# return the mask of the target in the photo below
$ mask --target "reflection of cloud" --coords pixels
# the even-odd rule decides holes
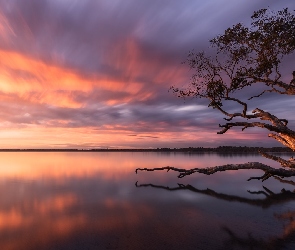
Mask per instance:
[[[128,201],[122,200],[117,200],[117,197],[112,198],[108,197],[109,191],[104,189],[100,191],[103,192],[101,199],[96,199],[91,194],[91,201],[85,200],[85,195],[78,193],[63,194],[69,191],[58,190],[52,191],[53,186],[47,184],[39,185],[42,191],[35,193],[31,191],[23,193],[23,201],[16,199],[10,200],[9,204],[6,204],[6,208],[0,205],[0,248],[9,250],[42,248],[56,244],[56,242],[70,244],[78,239],[83,239],[84,234],[92,237],[97,241],[101,241],[106,236],[110,235],[114,232],[124,232],[126,229],[132,232],[141,226],[143,215],[145,219],[153,217],[153,211],[148,207],[144,205],[139,205],[136,210]],[[70,180],[62,184],[63,188],[72,190],[74,183]],[[19,183],[26,188],[30,188],[24,183]],[[9,237],[3,237],[3,235],[9,235]],[[88,245],[87,239],[84,243]],[[48,198],[48,192],[50,192],[50,196]],[[92,236],[93,232],[97,236]],[[15,240],[10,240],[12,236]]]
[[[109,246],[121,249],[161,249],[167,246],[171,249],[179,249],[187,244],[193,249],[201,246],[212,249],[221,244],[223,239],[220,225],[224,224],[230,227],[238,227],[238,236],[247,230],[265,238],[280,231],[280,224],[275,223],[271,233],[260,232],[261,226],[268,226],[269,220],[265,223],[265,218],[273,215],[265,210],[257,209],[253,210],[246,206],[237,205],[231,202],[231,206],[223,202],[236,200],[240,198],[223,194],[216,198],[226,198],[221,201],[215,198],[210,199],[204,198],[204,194],[212,194],[213,198],[216,193],[208,189],[187,199],[187,193],[183,190],[174,195],[167,195],[167,192],[134,191],[132,180],[133,173],[129,176],[123,176],[124,168],[121,167],[117,173],[121,177],[117,180],[104,178],[104,174],[100,175],[74,178],[69,177],[62,180],[41,177],[33,181],[21,180],[16,181],[5,178],[5,182],[0,185],[1,196],[0,211],[0,219],[4,218],[0,223],[0,248],[9,250],[24,249],[52,249],[78,247],[82,242],[84,248],[89,248],[94,245],[104,249]],[[248,216],[254,213],[258,217],[254,217]],[[246,201],[251,199],[241,198],[240,200]],[[257,229],[257,222],[260,226]],[[211,181],[207,180],[207,184]],[[263,200],[259,203],[263,204]]]
[[[290,235],[295,235],[295,211],[289,211],[282,214],[276,214],[276,216],[278,219],[287,221],[287,223],[284,227],[284,232],[281,238],[283,239],[290,238]]]
[[[214,154],[209,155],[138,153],[95,153],[91,152],[77,153],[11,153],[2,152],[0,159],[0,249],[10,250],[27,249],[90,249],[94,246],[99,249],[113,248],[122,249],[173,249],[192,248],[216,249],[216,245],[221,245],[223,240],[220,225],[226,225],[230,228],[237,228],[237,233],[252,232],[265,238],[272,234],[279,234],[282,228],[279,220],[274,220],[271,232],[260,229],[269,226],[269,217],[273,218],[273,212],[282,213],[276,204],[290,201],[287,194],[259,199],[253,199],[239,197],[249,186],[248,182],[244,182],[248,173],[244,172],[205,177],[191,176],[186,179],[203,188],[190,190],[179,190],[168,196],[166,190],[139,189],[134,187],[135,180],[144,183],[154,177],[166,187],[174,184],[176,180],[173,174],[165,173],[156,176],[151,174],[135,175],[134,171],[136,167],[155,167],[170,164],[184,168],[213,165],[217,162],[228,162],[229,158],[223,158]],[[253,161],[253,156],[244,157],[230,157],[230,161]],[[220,193],[204,188],[208,186],[216,188]],[[252,189],[261,185],[253,183]],[[238,195],[226,195],[228,191]],[[228,207],[228,201],[239,201],[233,202]],[[286,215],[285,219],[289,220],[290,216]],[[272,180],[267,180],[269,186]],[[257,156],[254,160],[262,159]]]
[[[71,194],[67,194],[69,195],[51,197],[46,199],[34,201],[33,202],[29,201],[25,203],[25,206],[21,209],[13,208],[8,211],[0,211],[0,230],[4,230],[11,229],[16,230],[19,228],[24,228],[31,227],[33,223],[34,218],[37,217],[50,214],[50,213],[61,212],[74,205],[78,200]],[[30,214],[30,216],[23,216],[26,214]]]

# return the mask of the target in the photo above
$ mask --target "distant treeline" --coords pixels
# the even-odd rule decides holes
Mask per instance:
[[[290,148],[284,147],[272,147],[268,148],[262,147],[230,146],[220,146],[216,148],[197,147],[181,148],[165,148],[143,149],[119,149],[109,148],[101,149],[103,148],[97,149],[0,149],[0,152],[177,152],[200,153],[208,153],[212,152],[221,153],[229,153],[227,154],[236,153],[258,153],[258,151],[271,152],[294,152]]]
[[[154,150],[157,151],[164,151],[170,152],[168,151],[175,152],[201,152],[205,153],[207,152],[226,153],[258,153],[259,151],[270,152],[293,152],[290,148],[284,147],[272,147],[268,148],[262,147],[256,147],[236,146],[219,146],[221,147],[213,148],[199,147],[179,148],[169,149],[171,148],[158,148]]]

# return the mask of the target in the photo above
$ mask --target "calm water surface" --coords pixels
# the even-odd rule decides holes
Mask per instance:
[[[39,249],[201,249],[295,249],[295,197],[289,191],[295,190],[294,182],[283,183],[272,178],[262,183],[256,180],[246,181],[249,177],[262,175],[262,171],[234,171],[207,176],[197,174],[180,179],[172,172],[140,172],[136,175],[134,170],[138,167],[161,167],[169,165],[181,168],[206,167],[218,164],[237,163],[256,161],[272,164],[273,163],[257,155],[230,155],[225,156],[213,154],[147,153],[96,153],[92,152],[70,153],[58,153],[54,152],[44,153],[11,153],[0,153],[0,249],[6,250]]]

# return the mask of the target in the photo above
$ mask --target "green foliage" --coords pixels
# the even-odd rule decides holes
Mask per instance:
[[[216,49],[216,56],[212,57],[207,55],[203,52],[196,52],[192,51],[188,54],[187,61],[190,68],[195,70],[187,89],[183,90],[171,87],[181,97],[192,96],[210,99],[210,106],[215,107],[222,105],[223,100],[228,100],[232,93],[259,82],[264,83],[267,88],[264,92],[278,92],[282,94],[295,94],[295,92],[289,90],[290,85],[281,81],[280,64],[283,57],[294,52],[295,48],[295,16],[287,8],[276,12],[265,9],[258,10],[253,13],[251,27],[245,27],[243,24],[239,23],[230,28],[226,29],[223,34],[216,37],[210,40],[211,47]]]

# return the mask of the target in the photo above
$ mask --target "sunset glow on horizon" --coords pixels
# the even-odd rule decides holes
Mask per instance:
[[[233,130],[224,135],[217,135],[218,125],[224,121],[219,113],[207,107],[208,103],[198,100],[181,100],[168,90],[172,86],[185,86],[192,73],[183,63],[189,50],[194,49],[206,49],[209,39],[219,34],[226,28],[238,22],[248,22],[253,11],[265,7],[280,9],[287,7],[294,8],[294,4],[287,1],[263,1],[252,3],[245,1],[228,1],[228,6],[221,7],[221,2],[205,3],[201,1],[167,2],[127,0],[124,4],[117,2],[87,0],[83,1],[4,1],[0,1],[0,148],[134,148],[181,147],[213,147],[222,145],[277,146],[276,142],[270,138],[253,145],[253,139],[266,138],[267,132],[257,129],[245,131]],[[278,113],[284,112],[285,100],[278,97],[275,104],[267,105]],[[295,104],[287,100],[291,111]],[[294,119],[289,122],[294,127]],[[209,11],[216,15],[208,16]]]

